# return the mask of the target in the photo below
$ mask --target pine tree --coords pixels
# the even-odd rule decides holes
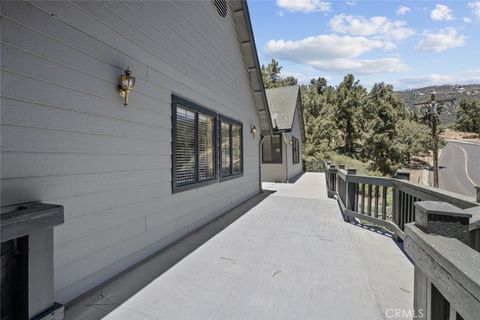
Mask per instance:
[[[456,126],[458,130],[468,132],[474,132],[480,134],[480,100],[468,100],[464,99],[461,100],[457,116]]]
[[[366,93],[366,89],[360,85],[358,80],[356,81],[353,75],[348,74],[336,89],[336,106],[334,115],[334,119],[344,140],[343,153],[349,156],[353,156],[356,151],[355,147],[356,140],[359,136],[360,131],[358,125],[361,115],[360,110],[365,101]]]

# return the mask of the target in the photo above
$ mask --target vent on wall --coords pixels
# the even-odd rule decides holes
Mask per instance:
[[[213,0],[213,3],[218,13],[221,17],[226,17],[228,8],[227,1],[228,0]]]

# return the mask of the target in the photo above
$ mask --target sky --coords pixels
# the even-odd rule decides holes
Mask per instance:
[[[260,63],[266,65],[273,58],[279,61],[283,67],[281,76],[294,76],[302,83],[308,83],[312,78],[325,77],[331,85],[337,85],[347,73],[352,73],[365,87],[370,87],[378,81],[393,84],[396,90],[443,84],[457,84],[480,83],[480,1],[404,1],[386,0],[382,1],[364,0],[331,1],[313,0],[249,0],[248,2]]]

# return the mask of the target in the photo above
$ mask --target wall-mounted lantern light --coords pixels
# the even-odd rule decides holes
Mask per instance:
[[[254,139],[256,135],[256,128],[254,124],[251,128],[251,132]]]
[[[122,75],[120,81],[120,95],[125,98],[124,99],[124,106],[126,107],[128,104],[128,96],[131,91],[133,91],[133,89],[135,85],[135,79],[136,78],[131,75],[131,71],[127,68]]]
[[[293,140],[292,137],[289,141],[289,144],[292,145],[293,144]]]

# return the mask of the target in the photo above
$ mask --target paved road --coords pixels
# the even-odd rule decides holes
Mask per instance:
[[[104,320],[205,319],[297,319],[340,320],[351,319],[368,320],[386,320],[386,310],[396,309],[409,311],[413,305],[413,266],[392,239],[375,231],[344,222],[336,201],[326,197],[325,176],[319,173],[307,173],[293,184],[269,184],[264,188],[276,191],[225,229],[182,260],[108,315]]]
[[[444,149],[442,149],[440,160],[440,187],[447,190],[473,197],[475,196],[474,185],[480,185],[480,145],[467,143],[449,141]]]

